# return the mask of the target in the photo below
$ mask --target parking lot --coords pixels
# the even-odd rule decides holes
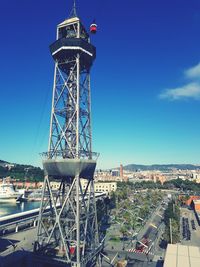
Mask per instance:
[[[200,246],[200,228],[198,224],[195,216],[194,211],[186,208],[181,208],[181,221],[180,225],[181,229],[181,242],[183,245],[187,245]]]
[[[191,233],[189,225],[189,219],[185,217],[182,217],[182,235],[183,239],[188,241],[191,240]]]

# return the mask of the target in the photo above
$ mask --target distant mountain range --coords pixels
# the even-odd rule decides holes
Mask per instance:
[[[195,170],[200,169],[200,165],[186,164],[160,164],[148,165],[134,164],[130,164],[123,167],[125,168],[123,169],[131,171],[144,170],[153,170],[168,171],[173,169],[188,170]]]
[[[30,165],[18,164],[12,163],[2,160],[0,160],[0,178],[7,176],[11,176],[15,178],[19,178],[23,179],[25,176],[31,179],[31,180],[35,178],[38,180],[42,180],[43,178],[43,171],[41,168],[32,166]],[[134,164],[131,164],[124,166],[124,170],[131,171],[139,171],[139,170],[143,171],[148,170],[152,171],[154,170],[165,171],[169,171],[173,169],[188,170],[195,170],[199,169],[200,171],[200,165],[186,164],[156,164],[150,165]],[[9,169],[5,166],[9,165],[13,166]]]

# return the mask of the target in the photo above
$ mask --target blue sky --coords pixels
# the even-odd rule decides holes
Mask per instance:
[[[158,163],[200,163],[200,23],[200,0],[141,0],[107,1],[77,0],[78,12],[87,28],[95,17],[98,27],[98,33],[92,37],[92,41],[97,48],[97,58],[94,64],[91,75],[92,83],[92,106],[93,150],[101,153],[97,167],[104,168],[111,168],[120,164],[137,163],[145,164]],[[47,150],[54,66],[48,47],[55,40],[56,26],[68,16],[73,1],[61,0],[57,1],[49,0],[2,0],[0,12],[1,51],[0,68],[0,123],[1,127],[0,150],[0,159],[7,160],[12,162],[42,165],[39,153]]]

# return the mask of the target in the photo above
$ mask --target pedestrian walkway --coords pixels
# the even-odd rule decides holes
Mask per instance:
[[[148,248],[147,248],[141,251],[134,248],[130,248],[132,249],[128,249],[127,252],[131,252],[140,254],[153,255],[154,255],[151,251],[150,253]]]

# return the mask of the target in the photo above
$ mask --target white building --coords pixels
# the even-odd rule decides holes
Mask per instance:
[[[95,192],[104,192],[110,194],[111,192],[115,192],[117,188],[117,183],[115,182],[95,182],[94,185]],[[60,185],[61,184],[55,181],[52,181],[51,184],[51,188],[54,190],[58,190]],[[81,182],[83,190],[86,189],[87,183],[87,181],[86,180],[82,180]]]
[[[94,185],[95,192],[104,192],[110,194],[111,192],[115,192],[117,188],[117,183],[115,182],[95,182]],[[85,180],[81,181],[83,189],[85,189],[87,185],[87,181],[83,181]]]

